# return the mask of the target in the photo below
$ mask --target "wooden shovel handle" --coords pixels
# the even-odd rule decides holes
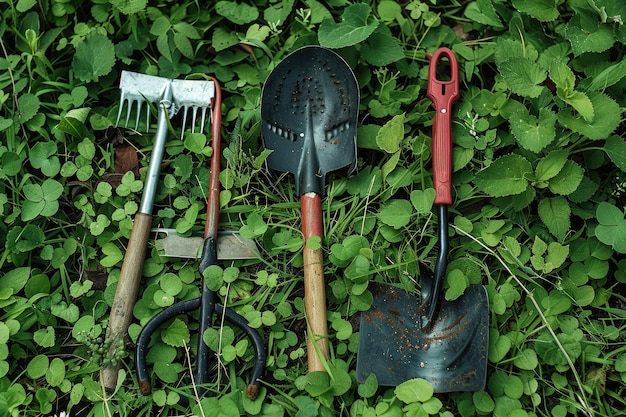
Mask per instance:
[[[113,356],[117,347],[116,342],[121,339],[125,340],[129,336],[127,332],[131,322],[133,309],[141,280],[148,241],[152,223],[152,215],[137,212],[134,219],[133,227],[124,258],[111,311],[109,321],[107,339],[112,342],[108,353],[109,357]],[[119,365],[102,368],[102,378],[105,389],[113,391],[116,387]]]
[[[329,357],[325,286],[324,275],[323,256],[322,247],[312,248],[309,244],[310,238],[317,236],[321,238],[323,234],[321,203],[321,197],[315,193],[305,193],[300,199],[302,219],[302,229],[305,241],[303,252],[304,262],[304,272],[305,310],[308,326],[307,346],[308,368],[309,372],[325,371],[324,361]]]

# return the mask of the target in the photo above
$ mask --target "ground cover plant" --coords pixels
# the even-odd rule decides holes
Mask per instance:
[[[3,0],[0,10],[0,246],[0,416],[39,416],[67,410],[72,415],[108,416],[173,415],[188,412],[205,416],[498,416],[614,416],[626,409],[626,146],[623,119],[626,82],[626,5],[612,0],[430,0],[350,2],[345,0],[175,2],[167,0]],[[267,370],[258,399],[246,399],[245,387],[253,350],[247,338],[220,322],[205,337],[216,354],[209,397],[196,402],[189,376],[197,338],[197,314],[172,320],[154,338],[147,354],[154,388],[150,396],[141,396],[133,373],[132,345],[118,345],[111,356],[104,341],[109,311],[151,152],[154,125],[135,129],[115,128],[119,98],[118,80],[122,69],[173,78],[201,78],[214,74],[222,84],[224,121],[221,226],[257,240],[262,258],[213,268],[207,279],[226,304],[244,316],[262,334],[268,348]],[[425,95],[427,56],[441,46],[449,46],[459,58],[462,95],[454,109],[454,189],[446,299],[456,299],[469,285],[486,284],[490,302],[489,365],[486,390],[474,393],[434,394],[427,380],[411,380],[396,388],[380,387],[374,377],[357,384],[355,370],[360,314],[369,308],[376,285],[391,284],[418,292],[420,269],[434,265],[436,238],[430,151],[432,108]],[[310,43],[337,50],[355,70],[361,90],[357,174],[329,178],[324,206],[324,246],[331,353],[327,374],[306,374],[300,216],[292,178],[266,172],[260,140],[259,105],[264,78],[287,53]],[[206,135],[188,132],[180,141],[180,125],[173,120],[156,201],[155,226],[174,227],[183,235],[202,229],[211,149]],[[130,335],[134,341],[143,325],[164,307],[199,295],[197,262],[162,258],[157,247],[149,248]],[[100,384],[100,369],[120,359],[124,367],[115,393],[105,393]]]

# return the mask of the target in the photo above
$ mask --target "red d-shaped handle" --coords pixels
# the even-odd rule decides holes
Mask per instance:
[[[435,205],[452,205],[451,183],[452,175],[452,145],[451,122],[453,104],[459,98],[458,64],[455,54],[448,48],[442,47],[433,54],[430,61],[427,95],[432,101],[436,112],[433,123],[432,142],[433,159],[432,160],[434,185],[436,192]],[[447,58],[449,62],[450,75],[449,80],[441,81],[437,79],[437,69],[443,56]]]

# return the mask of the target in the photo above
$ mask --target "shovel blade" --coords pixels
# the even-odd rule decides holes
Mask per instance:
[[[324,178],[327,173],[349,166],[351,171],[356,163],[356,132],[359,102],[359,87],[353,72],[346,62],[336,52],[317,46],[309,46],[297,50],[280,62],[269,75],[264,85],[261,104],[262,136],[265,147],[273,151],[267,159],[268,166],[274,170],[293,173],[296,178],[296,186],[299,195],[310,192],[324,196]]]
[[[370,374],[374,373],[380,386],[396,386],[410,379],[421,378],[432,382],[435,392],[481,391],[485,387],[487,364],[489,315],[487,294],[484,286],[470,286],[459,299],[452,301],[442,300],[439,316],[429,330],[420,329],[420,315],[417,298],[401,290],[389,287],[375,297],[372,308],[361,316],[357,365],[357,381],[364,382]]]

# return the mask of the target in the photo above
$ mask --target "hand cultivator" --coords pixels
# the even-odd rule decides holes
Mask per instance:
[[[200,308],[200,324],[198,346],[194,377],[194,383],[198,385],[200,394],[205,392],[204,386],[209,382],[209,349],[202,336],[212,323],[214,313],[220,316],[224,316],[227,321],[243,330],[251,339],[256,352],[255,364],[246,394],[251,399],[256,398],[259,387],[259,378],[263,375],[266,355],[262,338],[255,330],[250,327],[245,319],[230,309],[216,303],[216,293],[210,289],[203,280],[200,298],[175,304],[167,308],[152,318],[143,329],[138,338],[135,354],[137,373],[141,391],[145,395],[149,394],[151,389],[146,366],[146,351],[151,336],[158,327],[175,316],[188,313]],[[211,160],[211,169],[202,255],[200,260],[199,267],[202,276],[208,267],[217,263],[218,257],[217,245],[218,241],[219,200],[220,149],[221,128],[220,98],[219,87],[216,82],[216,96],[213,117],[212,145],[213,153]],[[243,244],[244,248],[250,250],[249,246]]]
[[[217,260],[216,248],[219,201],[219,175],[221,108],[221,99],[219,86],[216,80],[175,80],[123,71],[120,83],[121,95],[117,123],[119,124],[125,104],[127,108],[125,125],[127,126],[135,108],[135,129],[138,129],[142,111],[147,101],[158,103],[158,118],[156,134],[139,210],[134,219],[134,223],[121,271],[111,312],[107,337],[111,346],[109,356],[117,344],[110,342],[126,339],[140,282],[151,226],[155,193],[167,136],[168,121],[181,110],[183,111],[182,136],[190,114],[193,133],[198,123],[200,133],[204,131],[208,109],[212,109],[213,154],[211,162],[210,194],[208,203],[204,250],[200,267],[202,271]],[[258,377],[262,374],[265,357],[262,341],[256,332],[249,328],[243,318],[215,303],[215,295],[203,285],[202,298],[174,306],[158,315],[141,334],[137,350],[138,370],[143,391],[149,390],[145,368],[145,346],[152,331],[177,308],[179,314],[201,307],[201,331],[207,330],[214,312],[225,314],[226,319],[243,328],[253,339],[258,355],[251,391],[255,392]],[[203,384],[208,381],[208,348],[199,337],[196,383]],[[103,382],[106,389],[111,390],[116,388],[119,366],[103,369]],[[149,107],[146,111],[146,131],[150,124]]]

